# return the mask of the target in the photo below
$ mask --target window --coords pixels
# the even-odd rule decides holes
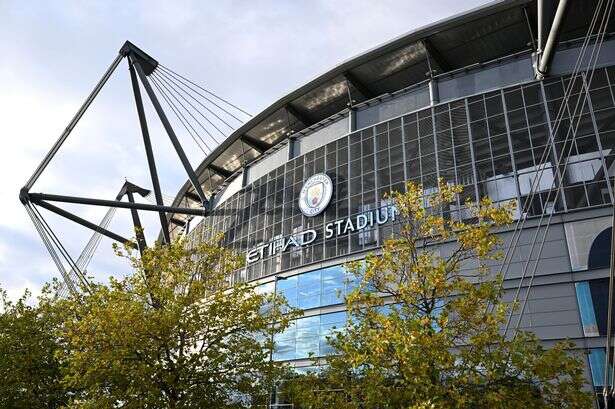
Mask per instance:
[[[606,335],[607,325],[608,303],[608,296],[609,282],[608,278],[577,282],[575,286],[579,310],[583,327],[584,335],[589,337]],[[615,321],[611,327],[615,330]]]
[[[339,304],[343,303],[344,297],[355,287],[351,280],[351,275],[341,266],[333,266],[288,277],[279,277],[277,280],[277,293],[285,297],[290,307],[303,309],[307,309]]]
[[[295,158],[264,175],[229,198],[189,234],[197,239],[210,237],[217,231],[224,233],[224,244],[242,252],[278,235],[287,236],[300,230],[319,226],[371,208],[392,191],[403,191],[406,181],[420,182],[427,191],[436,187],[438,178],[465,186],[465,197],[489,196],[496,201],[517,200],[519,214],[525,206],[529,216],[602,205],[611,203],[613,178],[615,174],[615,67],[596,69],[588,90],[577,80],[572,102],[564,104],[563,96],[570,77],[559,77],[478,95],[425,109],[357,131]],[[379,231],[367,231],[325,241],[316,241],[304,249],[291,249],[275,259],[267,257],[247,267],[246,275],[238,274],[238,279],[255,279],[294,267],[377,246],[393,230],[388,225]],[[320,170],[328,173],[334,183],[334,195],[327,210],[314,218],[305,218],[298,209],[297,197],[305,179]],[[586,245],[580,239],[570,246],[573,269],[586,270],[591,244],[608,225],[594,231],[573,227],[586,235]],[[463,219],[463,200],[449,210]],[[564,182],[563,192],[555,202],[554,185]],[[577,99],[584,103],[583,112],[573,113]],[[565,165],[555,166],[557,158],[570,155]],[[533,199],[529,198],[532,185],[536,185]],[[600,264],[591,264],[592,268],[604,265],[604,256]],[[555,130],[558,113],[561,121]]]
[[[273,359],[277,361],[299,359],[305,359],[311,356],[316,357],[328,355],[333,352],[328,340],[331,337],[338,331],[343,330],[346,320],[346,311],[307,317],[297,319],[293,324],[282,333],[275,335],[274,340],[275,346]]]
[[[608,266],[609,261],[604,261],[605,252],[604,251],[605,247],[609,247],[606,258],[610,252],[610,246],[603,243],[604,236],[597,241],[599,235],[611,226],[611,217],[602,217],[589,220],[584,220],[567,223],[564,225],[570,260],[573,271],[587,270],[591,262],[595,269],[598,266]],[[593,253],[590,261],[590,254],[593,247]],[[610,236],[608,239],[610,245]]]
[[[584,335],[588,337],[600,336],[595,315],[589,283],[586,281],[575,283],[575,287],[581,319]]]

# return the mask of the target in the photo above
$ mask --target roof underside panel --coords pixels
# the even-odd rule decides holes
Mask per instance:
[[[533,0],[495,1],[482,7],[409,33],[341,64],[280,99],[243,125],[209,155],[197,170],[207,195],[214,193],[225,182],[225,178],[211,169],[227,174],[237,171],[241,167],[259,158],[269,146],[274,147],[290,135],[320,122],[344,110],[350,101],[357,103],[388,93],[392,93],[427,80],[430,68],[438,73],[445,73],[532,49],[537,26],[536,17],[537,2]],[[560,40],[578,39],[584,35],[597,4],[597,0],[571,1],[561,31]],[[180,191],[175,202],[184,205],[198,205],[198,201],[185,203],[185,194],[194,191],[187,181]],[[548,21],[552,20],[558,2],[552,0],[545,14]],[[615,32],[615,19],[611,19],[608,31]],[[250,137],[251,145],[240,139]]]
[[[300,97],[292,101],[292,105],[306,117],[307,125],[313,124],[346,108],[349,102],[348,81],[343,75],[339,75]]]
[[[526,20],[522,9],[512,9],[507,12],[474,20],[463,25],[432,35],[429,39],[430,43],[438,50],[440,54],[453,69],[462,68],[480,62],[488,61],[498,57],[512,54],[530,47],[531,41]]]
[[[214,160],[212,164],[229,172],[232,173],[241,168],[241,167],[245,162],[243,157],[245,152],[244,143],[238,139],[233,142],[225,151]]]
[[[564,18],[561,30],[560,40],[565,41],[582,37],[585,35],[594,13],[596,5],[596,0],[591,1],[569,1],[566,14]],[[615,19],[611,18],[607,27],[607,33],[611,33],[615,31]],[[600,15],[596,25],[598,26],[602,19],[603,15]]]
[[[274,144],[284,138],[289,129],[289,112],[283,106],[270,114],[267,118],[256,125],[246,133],[249,136],[269,144]],[[290,119],[290,123],[297,122]]]

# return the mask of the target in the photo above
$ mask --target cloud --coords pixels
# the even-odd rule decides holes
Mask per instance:
[[[0,2],[3,23],[0,27],[0,103],[2,139],[0,202],[0,282],[14,297],[27,287],[36,290],[57,273],[17,197],[19,190],[59,135],[114,57],[125,40],[129,39],[163,62],[252,112],[256,113],[281,96],[342,61],[412,29],[485,2],[481,0],[425,2],[417,0],[349,1],[302,0],[291,2],[267,0],[222,2],[142,0],[123,2],[22,2],[13,0]],[[102,198],[113,198],[125,178],[149,188],[150,184],[126,66],[123,63],[32,190]],[[146,106],[164,194],[174,195],[186,178],[180,164],[151,108]],[[92,232],[45,212],[50,222],[76,258]],[[104,238],[89,270],[103,281],[109,274],[123,274],[129,268],[112,254],[110,240]],[[78,206],[64,206],[93,222],[101,219],[106,209]],[[111,228],[122,234],[131,236],[129,212],[119,210]],[[203,156],[186,135],[177,130],[191,160],[196,165]],[[150,242],[158,233],[157,215],[142,213]]]

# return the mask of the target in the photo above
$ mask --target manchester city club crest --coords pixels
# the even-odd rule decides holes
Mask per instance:
[[[300,209],[305,216],[311,217],[320,214],[328,205],[332,195],[333,187],[332,182],[329,176],[323,173],[319,173],[310,177],[304,184],[301,190],[299,200],[299,205]]]

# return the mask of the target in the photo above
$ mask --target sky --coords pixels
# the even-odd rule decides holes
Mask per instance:
[[[18,193],[116,55],[124,41],[129,40],[161,62],[255,115],[281,97],[343,61],[409,31],[487,3],[483,0],[392,0],[198,1],[38,1],[0,0],[0,215],[0,286],[15,300],[26,288],[36,295],[44,284],[59,275],[18,198]],[[151,185],[126,64],[123,62],[68,139],[31,191],[109,199],[114,198],[125,179],[149,189]],[[174,196],[186,178],[181,165],[153,112],[146,106],[163,195]],[[111,240],[104,237],[87,271],[97,282],[130,273],[130,265],[113,254]],[[77,258],[92,231],[41,210],[70,253]],[[109,229],[128,237],[132,237],[129,211],[118,210]],[[194,167],[203,159],[203,154],[184,132],[176,131]],[[63,206],[97,224],[107,209],[81,206]],[[147,237],[150,243],[158,234],[157,215],[141,213]]]

